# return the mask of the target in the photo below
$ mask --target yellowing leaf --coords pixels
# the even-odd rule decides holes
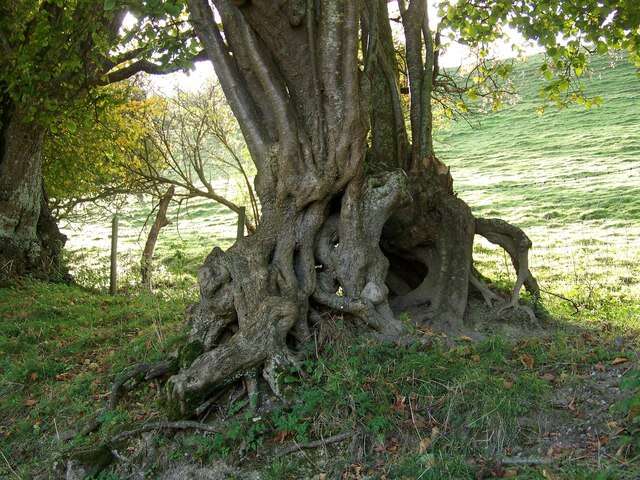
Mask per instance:
[[[613,365],[617,365],[622,364],[628,362],[628,359],[624,357],[617,357],[610,363]]]
[[[529,369],[533,369],[534,365],[534,359],[531,355],[527,354],[523,354],[520,358],[520,360],[523,365],[524,366]]]
[[[425,437],[420,441],[419,446],[419,453],[424,453],[431,447],[432,443],[431,439],[427,437]]]

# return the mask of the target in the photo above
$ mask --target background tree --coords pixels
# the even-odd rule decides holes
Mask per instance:
[[[42,182],[42,144],[46,130],[55,119],[63,118],[66,110],[76,101],[90,94],[96,86],[109,84],[126,79],[138,72],[161,73],[185,68],[198,58],[198,45],[181,16],[182,4],[178,1],[163,2],[139,0],[124,3],[114,0],[99,2],[87,0],[60,1],[18,0],[0,4],[0,153],[0,280],[12,275],[27,272],[45,275],[56,267],[60,250],[64,240],[48,210]],[[138,19],[131,28],[120,30],[128,11],[135,13]]]
[[[52,122],[45,135],[43,147],[43,172],[49,196],[49,206],[56,219],[82,219],[85,208],[77,208],[97,205],[104,206],[114,201],[117,196],[145,193],[140,188],[139,179],[131,173],[131,168],[142,161],[130,153],[137,150],[149,133],[149,119],[163,111],[165,104],[160,98],[146,98],[143,90],[123,83],[98,90],[91,101],[79,102],[65,112],[65,116]],[[156,189],[149,189],[147,193],[154,193]],[[90,209],[94,214],[96,209]]]
[[[167,210],[175,192],[175,188],[172,184],[162,196],[159,200],[157,206],[157,213],[154,221],[150,228],[148,236],[142,253],[140,269],[141,269],[141,284],[146,288],[150,290],[152,287],[153,261],[153,257],[158,237],[161,229],[171,223],[167,217]]]
[[[160,112],[148,111],[145,128],[148,133],[142,141],[130,145],[129,158],[122,159],[121,168],[127,171],[130,178],[135,179],[138,191],[157,191],[172,186],[176,188],[174,199],[179,203],[195,198],[205,198],[220,204],[239,215],[244,203],[249,204],[251,215],[246,217],[246,226],[251,233],[259,219],[258,203],[252,185],[254,169],[245,152],[246,148],[235,121],[225,101],[219,86],[210,83],[203,91],[195,93],[179,92],[164,101],[164,107]],[[225,179],[237,188],[226,188],[219,184]],[[241,192],[239,198],[235,199],[234,191]]]

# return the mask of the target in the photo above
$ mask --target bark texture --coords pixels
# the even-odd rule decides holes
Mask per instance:
[[[525,259],[530,243],[518,228],[495,221],[475,220],[468,206],[455,196],[449,171],[434,155],[431,137],[431,94],[437,66],[425,0],[400,1],[402,20],[405,29],[410,98],[411,144],[405,126],[397,63],[385,0],[285,0],[273,1],[189,0],[192,24],[216,70],[220,83],[240,124],[257,171],[256,188],[262,210],[261,222],[254,234],[241,239],[226,252],[215,247],[199,271],[200,302],[189,309],[191,359],[167,383],[167,398],[177,414],[189,415],[215,391],[245,376],[253,386],[258,371],[274,393],[283,395],[282,374],[297,364],[296,354],[308,343],[322,311],[331,310],[366,328],[381,340],[398,340],[406,336],[406,327],[396,316],[408,311],[413,322],[453,331],[462,331],[471,283],[492,302],[494,293],[474,276],[472,250],[474,234],[481,234],[509,251],[520,274],[509,305],[516,307],[522,282],[533,282]]]
[[[4,282],[14,276],[28,273],[37,276],[47,277],[60,269],[60,254],[66,238],[60,233],[48,207],[41,172],[41,151],[44,134],[44,128],[32,122],[23,121],[21,114],[6,107],[3,110],[0,135],[0,282]]]

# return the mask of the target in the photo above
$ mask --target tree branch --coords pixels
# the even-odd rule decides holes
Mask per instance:
[[[247,88],[237,65],[228,53],[212,11],[207,0],[188,0],[190,11],[190,16],[196,32],[213,64],[220,83],[231,108],[237,118],[251,154],[257,167],[261,168],[264,164],[269,143],[263,126],[258,120],[255,107],[252,103]]]
[[[142,72],[155,75],[168,74],[184,69],[185,63],[162,65],[156,64],[144,59],[140,59],[129,65],[106,74],[98,83],[100,85],[106,85],[118,82],[127,79],[136,74]],[[205,51],[200,51],[190,59],[193,62],[201,61],[209,59]]]

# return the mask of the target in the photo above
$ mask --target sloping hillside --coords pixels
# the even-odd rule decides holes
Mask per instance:
[[[515,81],[519,94],[518,102],[500,111],[472,118],[473,127],[462,121],[439,133],[437,147],[440,157],[451,167],[457,191],[474,209],[478,215],[504,217],[527,229],[535,244],[533,267],[545,280],[557,280],[571,272],[576,284],[584,281],[607,282],[612,290],[632,290],[635,296],[638,292],[632,268],[639,261],[640,235],[640,80],[633,67],[623,59],[600,57],[593,60],[593,73],[584,79],[588,93],[603,97],[603,105],[589,110],[577,105],[563,110],[548,108],[542,116],[536,110],[542,103],[538,93],[543,84],[538,69],[542,57],[534,57],[515,68]]]

